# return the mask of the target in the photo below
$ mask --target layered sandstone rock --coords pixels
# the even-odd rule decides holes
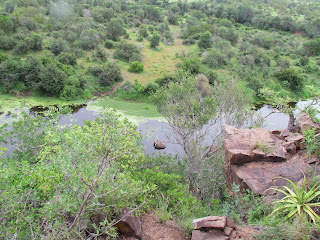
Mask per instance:
[[[310,159],[305,151],[299,151],[303,136],[301,133],[292,133],[287,129],[280,131],[274,131],[270,132],[265,129],[260,128],[256,129],[238,129],[225,125],[226,138],[223,141],[222,145],[224,154],[224,169],[227,181],[227,187],[231,188],[232,183],[238,184],[242,188],[246,188],[252,190],[255,194],[272,196],[271,192],[265,191],[271,187],[283,186],[287,184],[285,180],[277,177],[285,177],[295,182],[299,182],[303,178],[303,174],[310,168],[317,170],[319,160],[316,156]],[[298,122],[301,129],[306,129],[311,126],[315,127],[317,125],[310,125],[309,119],[303,115]]]
[[[192,233],[192,240],[231,240],[242,239],[251,240],[254,236],[259,230],[258,228],[248,227],[242,227],[236,226],[234,221],[232,218],[228,218],[224,216],[211,216],[203,218],[193,220],[194,230]]]

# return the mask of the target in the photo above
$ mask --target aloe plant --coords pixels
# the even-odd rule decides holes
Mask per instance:
[[[286,218],[289,219],[296,217],[298,218],[300,223],[302,223],[308,220],[312,219],[313,222],[319,221],[320,219],[319,215],[313,210],[313,207],[320,207],[320,202],[313,202],[320,194],[320,185],[316,184],[308,190],[306,184],[306,179],[304,175],[304,179],[301,188],[295,184],[290,180],[286,178],[282,178],[289,182],[292,187],[292,189],[286,186],[282,186],[281,188],[270,188],[267,190],[274,190],[281,193],[285,195],[282,199],[273,202],[276,206],[272,213],[269,215],[272,215],[277,212],[282,212],[286,214]]]

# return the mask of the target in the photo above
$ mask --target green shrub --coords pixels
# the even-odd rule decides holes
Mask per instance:
[[[3,36],[0,36],[0,49],[6,50],[10,50],[14,48],[16,44],[15,40],[11,37],[5,35],[1,35]]]
[[[112,83],[122,81],[121,71],[117,63],[113,62],[109,62],[103,66],[102,71],[98,76],[100,85],[104,87],[106,86],[110,86]]]
[[[278,79],[282,82],[287,82],[289,86],[290,89],[296,92],[301,91],[301,89],[303,85],[303,79],[297,71],[291,68],[287,68],[285,69],[276,75]]]
[[[108,49],[113,49],[115,45],[115,43],[111,40],[106,40],[104,45],[106,45],[104,46]]]
[[[312,129],[304,131],[303,133],[304,137],[304,143],[306,144],[306,148],[309,156],[310,156],[313,154],[317,154],[315,155],[320,156],[320,136],[317,135],[315,129],[316,128],[312,128]]]
[[[188,71],[192,74],[198,74],[200,71],[201,65],[201,61],[199,59],[195,58],[187,58],[183,60],[183,61],[180,65],[180,66],[184,71]]]
[[[74,75],[67,78],[64,84],[64,87],[60,95],[60,98],[63,100],[73,100],[81,96],[82,96],[84,89],[84,79],[80,76],[81,77]]]
[[[314,200],[318,199],[320,194],[319,188],[320,188],[319,182],[312,186],[307,189],[306,182],[306,178],[305,175],[301,186],[298,186],[290,180],[286,178],[282,178],[291,184],[290,188],[286,186],[282,186],[281,188],[270,188],[267,190],[272,190],[284,195],[285,196],[281,199],[273,202],[272,204],[275,204],[275,208],[271,214],[275,214],[276,212],[280,212],[284,214],[286,219],[291,219],[295,218],[298,219],[300,224],[304,223],[312,220],[315,224],[315,222],[320,221],[319,215],[312,209],[320,206],[320,202],[314,202]]]
[[[148,95],[151,95],[156,92],[156,91],[159,87],[159,85],[158,84],[154,82],[151,82],[147,84],[144,88],[144,93]]]
[[[131,62],[130,66],[128,70],[128,71],[132,72],[139,73],[143,72],[144,68],[143,64],[137,61],[133,62]]]
[[[315,56],[320,55],[320,38],[318,38],[316,39],[310,40],[304,43],[303,46],[305,53],[309,56],[313,56],[311,55]]]
[[[14,47],[13,52],[16,55],[20,55],[24,54],[28,52],[30,48],[29,41],[28,43],[27,39],[24,41],[22,41],[18,42],[16,46]]]
[[[114,53],[114,58],[122,60],[128,62],[131,60],[134,55],[141,56],[140,50],[138,48],[135,44],[124,41],[121,41],[118,45],[117,43],[117,47]]]
[[[158,32],[157,32],[153,33],[153,34],[150,39],[150,47],[152,48],[156,48],[159,44],[161,36],[160,35]]]
[[[58,61],[62,63],[67,65],[71,65],[73,66],[77,64],[77,59],[74,53],[72,53],[62,52],[62,54],[61,52],[57,58]]]
[[[198,44],[199,48],[205,49],[210,48],[212,44],[211,41],[211,34],[210,32],[206,32],[202,34],[199,40]]]

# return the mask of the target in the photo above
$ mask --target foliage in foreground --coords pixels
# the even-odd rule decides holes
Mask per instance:
[[[320,207],[320,202],[312,202],[320,196],[320,189],[319,191],[320,186],[318,183],[308,189],[306,185],[306,178],[304,175],[304,179],[300,188],[290,180],[286,178],[282,178],[290,183],[292,189],[286,186],[283,186],[282,189],[275,188],[271,188],[268,190],[273,190],[278,192],[284,194],[283,198],[272,203],[277,205],[271,214],[273,214],[279,211],[284,213],[286,219],[298,218],[300,224],[310,220],[314,222],[319,221],[320,219],[318,215],[314,210],[314,208]]]
[[[1,126],[1,143],[8,142],[15,149],[11,155],[1,159],[0,182],[0,238],[36,239],[41,238],[75,239],[101,236],[116,237],[116,232],[113,226],[115,222],[114,217],[125,208],[142,211],[152,208],[167,210],[167,216],[194,216],[194,209],[201,205],[195,197],[190,196],[186,186],[179,176],[152,170],[139,171],[139,166],[147,160],[140,145],[141,137],[135,126],[126,120],[121,120],[112,111],[102,115],[101,119],[85,122],[84,126],[63,126],[58,123],[58,116],[49,115],[45,118],[38,116],[34,118],[24,114],[10,125]],[[159,204],[162,199],[169,199],[168,207]],[[203,209],[198,210],[204,214]]]

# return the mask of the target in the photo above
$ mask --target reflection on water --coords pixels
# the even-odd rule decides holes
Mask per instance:
[[[141,123],[139,124],[137,129],[140,131],[143,136],[142,144],[144,147],[145,153],[150,154],[156,154],[163,153],[175,155],[177,154],[181,156],[183,152],[179,145],[168,142],[167,137],[173,134],[168,125],[165,121],[161,121],[149,119],[146,122],[145,119],[141,119]],[[93,120],[99,117],[99,113],[95,111],[87,109],[87,105],[85,103],[84,105],[72,106],[68,106],[72,109],[72,114],[66,115],[62,115],[60,119],[61,124],[76,124],[82,126],[84,120]],[[263,105],[257,111],[263,117],[267,116],[265,119],[264,125],[263,127],[269,130],[273,130],[284,129],[288,127],[289,115],[281,113],[276,113],[270,114],[274,109],[267,105]],[[33,116],[36,114],[40,114],[45,111],[49,109],[48,107],[37,106],[25,111],[29,114]],[[158,150],[154,149],[153,144],[154,140],[158,140],[162,141],[167,145],[166,149],[162,150]],[[0,120],[0,124],[6,121],[10,121],[11,113],[5,116]],[[303,102],[297,104],[302,107],[304,102]],[[14,113],[18,113],[18,110],[14,112]]]

